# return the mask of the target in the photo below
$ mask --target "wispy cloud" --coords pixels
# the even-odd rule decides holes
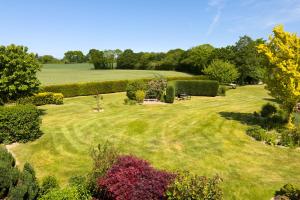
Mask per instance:
[[[225,2],[225,0],[209,0],[208,5],[213,8],[217,11],[212,20],[208,28],[206,35],[209,36],[214,30],[219,21],[222,14],[223,9]]]

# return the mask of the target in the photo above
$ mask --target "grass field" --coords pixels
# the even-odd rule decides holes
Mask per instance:
[[[84,174],[90,170],[91,164],[89,153],[91,147],[108,140],[118,146],[123,153],[135,155],[147,159],[156,167],[169,170],[189,170],[196,174],[212,176],[217,173],[224,179],[223,184],[225,199],[270,199],[276,189],[280,188],[284,183],[292,183],[300,187],[300,150],[266,145],[260,142],[255,141],[244,133],[247,126],[244,122],[245,117],[254,111],[258,111],[262,104],[271,99],[262,86],[245,86],[228,92],[226,97],[192,97],[192,100],[177,102],[172,105],[139,105],[129,106],[123,104],[125,93],[117,93],[104,95],[104,112],[97,113],[92,111],[96,104],[93,96],[64,99],[66,104],[59,106],[50,105],[41,107],[46,113],[43,117],[42,129],[45,134],[39,139],[31,143],[16,145],[12,150],[20,164],[28,161],[35,166],[39,178],[48,175],[56,175],[62,183],[66,183],[68,178],[73,175]]]
[[[93,64],[45,64],[42,68],[41,72],[38,73],[38,77],[42,84],[43,85],[49,85],[69,83],[83,82],[96,81],[106,81],[117,80],[132,79],[147,78],[151,78],[158,74],[162,75],[166,77],[183,76],[192,76],[186,73],[171,71],[144,70],[93,70]]]

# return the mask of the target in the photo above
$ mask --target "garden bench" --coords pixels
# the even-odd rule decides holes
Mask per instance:
[[[178,100],[191,100],[191,96],[187,94],[183,93],[178,95]]]
[[[229,84],[229,85],[232,89],[236,89],[237,85],[233,83]]]

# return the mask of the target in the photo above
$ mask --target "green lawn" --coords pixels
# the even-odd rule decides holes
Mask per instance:
[[[123,153],[136,155],[148,160],[156,167],[169,170],[184,169],[202,175],[212,176],[217,173],[224,179],[223,184],[225,199],[270,199],[276,189],[280,188],[284,183],[292,183],[300,187],[300,150],[280,147],[274,147],[255,141],[244,133],[247,126],[244,122],[244,118],[254,111],[258,111],[261,105],[271,99],[262,86],[245,86],[228,92],[226,97],[194,97],[189,101],[183,101],[170,105],[142,105],[128,106],[123,104],[125,93],[108,94],[104,96],[104,112],[97,113],[92,111],[96,100],[91,96],[65,99],[65,104],[60,106],[49,105],[40,107],[47,113],[43,116],[42,128],[44,135],[39,139],[31,143],[17,145],[12,149],[20,165],[27,161],[33,164],[36,169],[39,178],[49,174],[57,176],[62,183],[66,183],[70,175],[84,174],[89,171],[91,164],[89,153],[90,147],[108,140],[118,146]]]
[[[48,85],[70,83],[82,82],[97,81],[104,81],[117,80],[132,79],[147,78],[151,78],[158,74],[162,75],[166,77],[183,76],[192,76],[186,73],[171,71],[144,70],[94,70],[92,64],[45,64],[42,68],[41,72],[38,73],[38,77],[42,84],[43,85]]]

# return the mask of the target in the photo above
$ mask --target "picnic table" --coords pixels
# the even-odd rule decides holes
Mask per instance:
[[[185,93],[181,93],[183,94],[178,94],[178,100],[191,100],[191,96]]]

